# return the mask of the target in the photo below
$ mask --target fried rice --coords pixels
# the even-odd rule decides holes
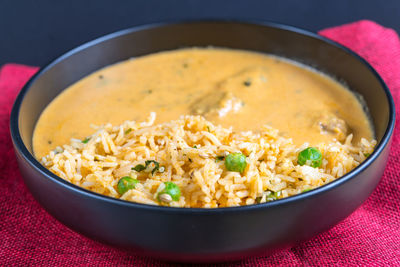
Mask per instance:
[[[264,125],[259,131],[236,132],[232,129],[215,125],[201,116],[183,116],[177,120],[155,124],[156,113],[151,113],[147,121],[143,122],[127,121],[117,126],[109,124],[93,127],[95,132],[84,140],[72,139],[70,143],[57,148],[41,159],[42,164],[55,174],[71,183],[100,194],[128,201],[156,205],[179,207],[211,208],[247,205],[272,201],[301,193],[328,183],[342,176],[360,164],[372,152],[377,141],[363,139],[357,144],[352,143],[352,134],[348,135],[344,142],[321,143],[315,146],[322,152],[322,165],[317,168],[298,164],[298,153],[308,147],[308,142],[300,146],[294,144],[291,138],[283,138],[277,130]],[[230,154],[239,152],[246,156],[246,168],[242,173],[227,171],[223,158]],[[180,188],[181,195],[178,201],[161,201],[157,196],[165,187],[165,182],[173,182]],[[118,181],[127,175],[139,181],[134,188],[120,194],[117,188]],[[134,166],[145,165],[146,161],[153,161],[158,163],[160,167],[157,171],[142,170],[137,172]]]

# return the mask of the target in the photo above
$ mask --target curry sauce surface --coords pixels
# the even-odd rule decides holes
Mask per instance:
[[[362,106],[353,93],[334,80],[311,69],[290,61],[259,53],[237,50],[209,48],[191,48],[158,53],[129,60],[101,69],[70,86],[48,105],[39,119],[34,132],[33,145],[35,155],[40,158],[56,147],[68,143],[71,138],[83,139],[94,132],[90,124],[100,125],[108,122],[117,125],[126,120],[144,121],[152,110],[157,113],[157,123],[177,119],[182,115],[191,114],[201,115],[214,123],[237,130],[259,130],[263,124],[267,124],[280,130],[285,137],[291,137],[297,145],[306,142],[313,144],[328,142],[338,138],[341,127],[331,132],[330,125],[346,124],[345,135],[353,133],[355,142],[362,138],[373,139],[373,132]]]

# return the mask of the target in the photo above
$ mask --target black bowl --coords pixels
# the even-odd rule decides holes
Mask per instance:
[[[394,103],[388,89],[380,77],[367,62],[349,50],[321,36],[292,27],[271,23],[257,23],[222,21],[193,22],[147,25],[117,32],[85,44],[56,59],[32,78],[17,97],[11,115],[11,133],[21,173],[31,193],[46,210],[65,225],[91,238],[117,246],[134,249],[144,254],[176,261],[216,261],[237,259],[259,253],[264,253],[302,241],[330,228],[345,218],[364,202],[380,181],[387,161],[395,119]],[[351,89],[363,96],[369,109],[378,142],[376,149],[366,161],[349,173],[333,182],[303,194],[267,203],[240,207],[209,209],[159,207],[123,201],[94,193],[73,185],[54,175],[40,164],[32,155],[32,134],[36,123],[43,109],[65,88],[80,79],[98,69],[122,60],[159,51],[184,47],[208,45],[250,50],[274,54],[294,59],[318,68],[346,82]]]

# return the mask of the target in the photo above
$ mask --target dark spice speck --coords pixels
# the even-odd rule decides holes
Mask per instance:
[[[249,86],[251,86],[251,81],[250,80],[246,80],[246,82],[245,80],[243,84],[248,87]]]

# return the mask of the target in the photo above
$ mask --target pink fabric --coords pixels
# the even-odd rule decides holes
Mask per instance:
[[[29,193],[19,174],[9,134],[9,117],[11,107],[17,93],[38,68],[12,64],[7,64],[0,71],[0,149],[1,153],[0,158],[0,266],[52,265],[99,265],[103,266],[144,265],[159,266],[168,264],[154,259],[132,255],[128,253],[91,240],[67,228],[44,211]],[[340,265],[353,265],[400,266],[400,184],[399,180],[400,156],[400,132],[396,127],[390,158],[384,175],[378,187],[364,204],[349,217],[330,230],[293,248],[280,251],[268,257],[256,257],[233,263],[227,263],[221,265],[238,265],[254,266],[277,265],[288,266],[292,265],[323,266]],[[370,21],[361,21],[355,23],[323,30],[320,34],[339,42],[355,51],[371,63],[381,75],[393,93],[397,107],[400,107],[400,44],[398,36],[393,30],[382,27]],[[397,109],[397,121],[400,116]]]

